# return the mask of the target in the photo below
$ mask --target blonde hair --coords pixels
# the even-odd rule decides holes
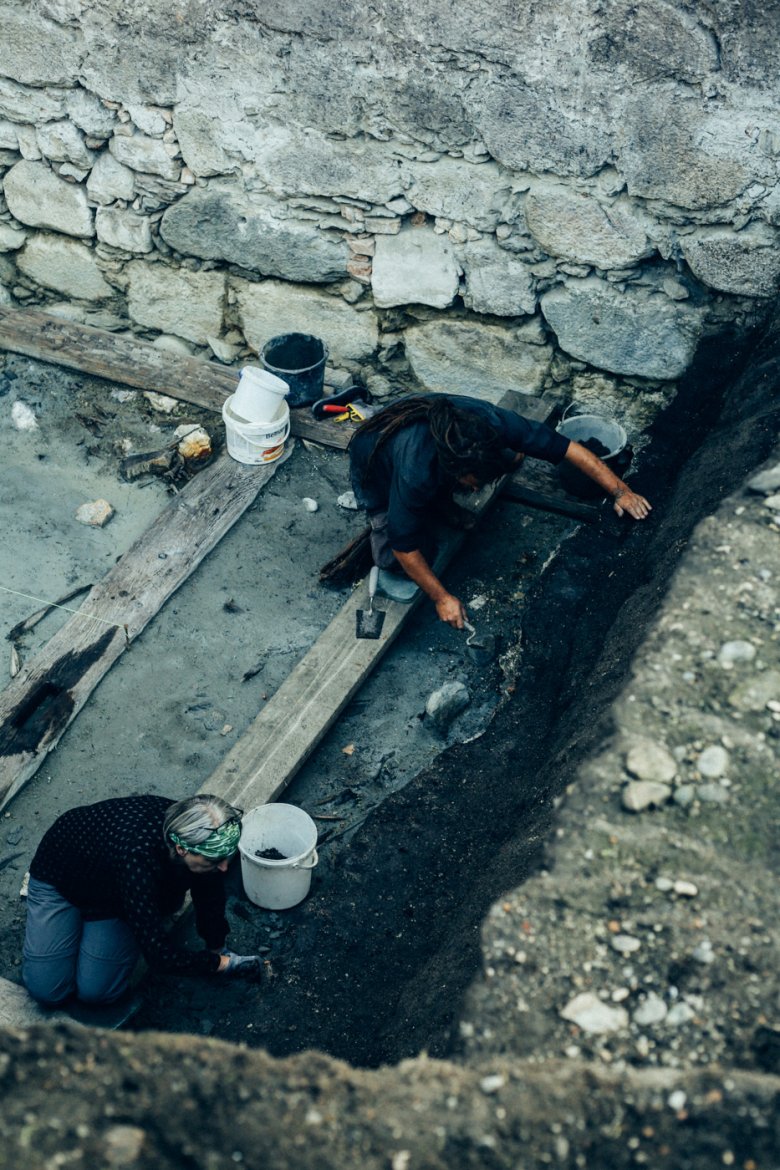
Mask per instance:
[[[195,845],[200,844],[218,828],[230,820],[241,818],[243,812],[217,796],[209,794],[200,794],[175,803],[167,810],[163,823],[163,834],[167,845],[171,845],[171,833]]]

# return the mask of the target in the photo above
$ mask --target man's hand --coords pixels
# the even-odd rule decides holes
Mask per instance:
[[[457,629],[462,629],[467,616],[464,607],[458,598],[451,594],[447,594],[434,604],[439,618],[439,619],[451,625]]]
[[[651,505],[644,497],[632,492],[623,481],[619,479],[605,463],[581,444],[573,440],[569,444],[565,459],[602,488],[604,492],[612,497],[614,510],[619,517],[626,513],[636,520],[646,519],[651,510]]]
[[[427,595],[434,604],[439,618],[457,629],[463,628],[466,612],[459,599],[449,593],[435,574],[420,550],[404,552],[393,550],[396,558],[406,573]]]
[[[647,518],[652,508],[649,502],[642,496],[635,493],[624,485],[613,497],[613,508],[617,515],[621,516],[626,512],[635,519],[640,520]]]

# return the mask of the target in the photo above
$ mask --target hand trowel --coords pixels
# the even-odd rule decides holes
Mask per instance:
[[[468,621],[464,621],[464,628],[468,634],[466,641],[466,648],[473,661],[479,664],[485,664],[491,661],[495,654],[495,638],[491,635],[479,636],[474,626]]]
[[[367,610],[360,609],[356,613],[356,638],[361,639],[379,639],[385,618],[385,612],[374,608],[374,604],[379,574],[379,569],[375,564],[370,570],[368,582],[369,605]]]

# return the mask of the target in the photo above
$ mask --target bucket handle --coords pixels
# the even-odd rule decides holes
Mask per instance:
[[[576,417],[577,415],[594,413],[591,408],[582,403],[572,400],[563,411],[560,422],[564,422],[571,417]],[[575,412],[574,416],[571,412]]]
[[[291,868],[306,870],[315,868],[318,863],[318,853],[316,847],[310,856],[310,861],[298,863],[297,861]]]

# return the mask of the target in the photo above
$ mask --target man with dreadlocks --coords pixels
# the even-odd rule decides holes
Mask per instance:
[[[432,599],[440,619],[460,629],[467,617],[461,601],[446,590],[431,568],[435,546],[429,523],[454,490],[475,490],[511,471],[526,454],[556,464],[565,459],[611,495],[616,513],[644,520],[651,509],[647,500],[631,491],[600,459],[579,443],[568,440],[550,427],[482,401],[464,396],[438,394],[408,397],[389,406],[360,425],[349,446],[353,487],[358,503],[369,512],[373,561],[382,569],[401,572]]]

